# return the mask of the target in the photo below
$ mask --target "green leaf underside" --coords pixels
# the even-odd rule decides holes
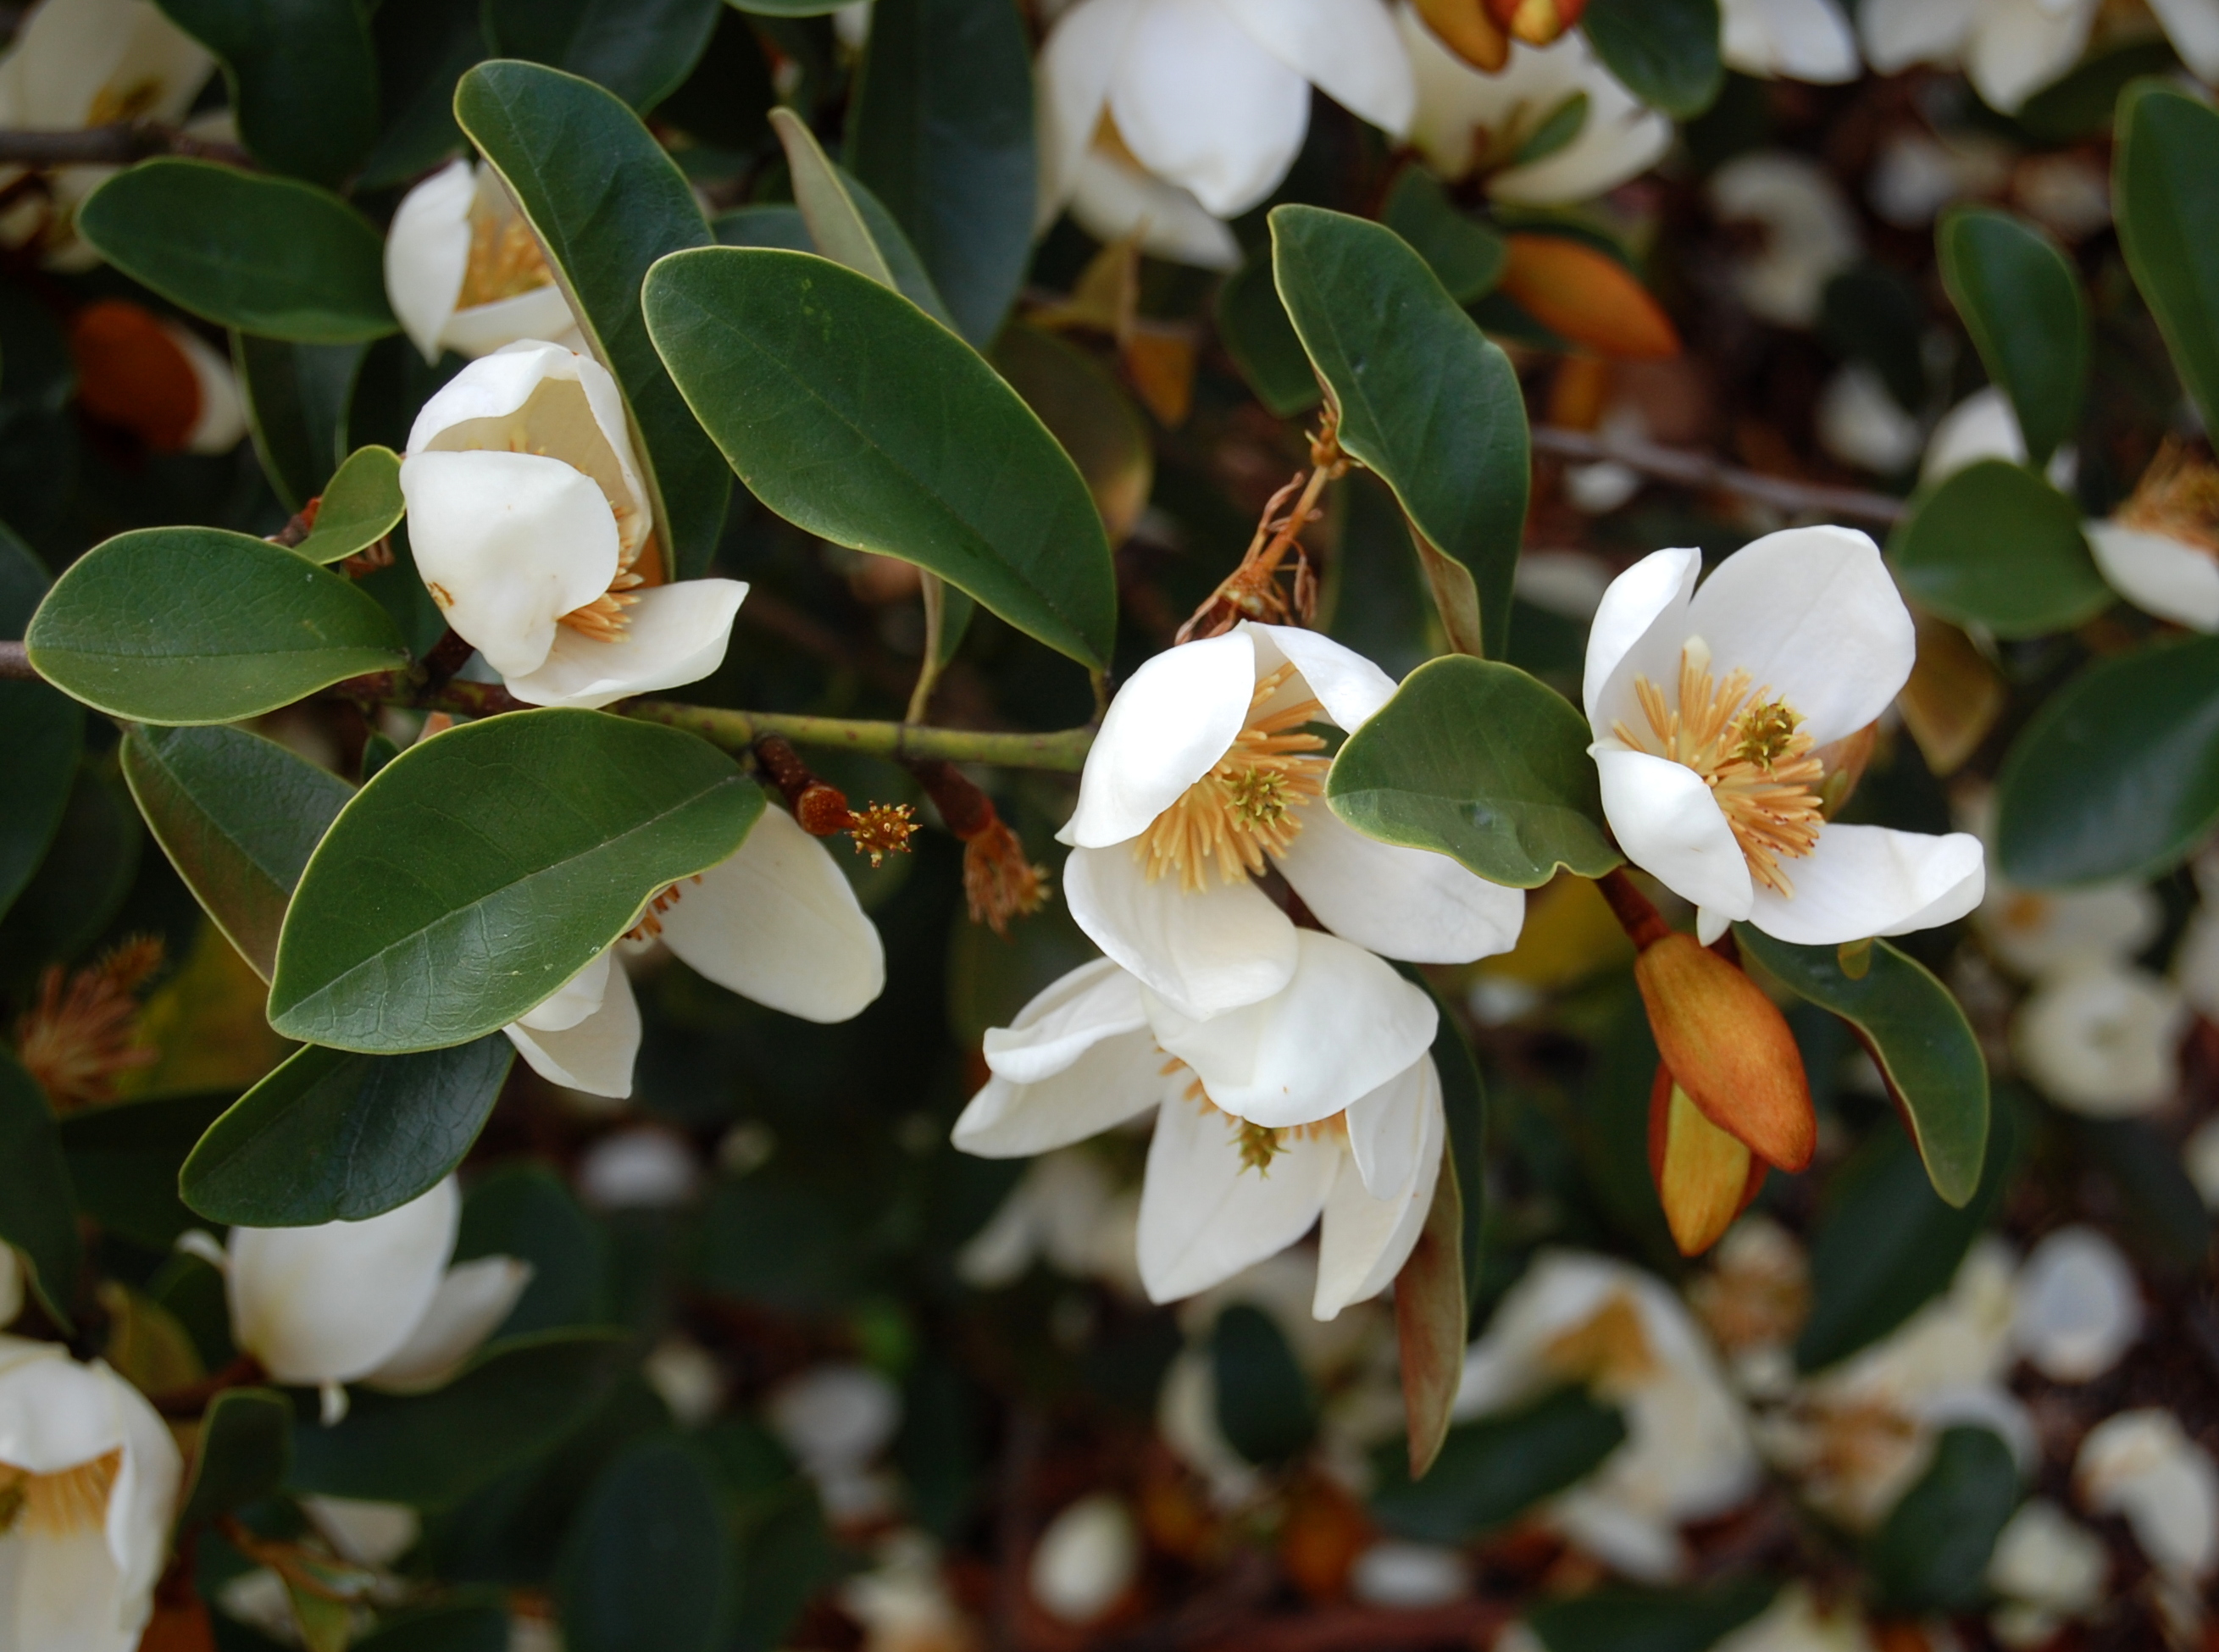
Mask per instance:
[[[667,258],[650,274],[645,297],[650,327],[687,399],[741,477],[768,507],[808,531],[853,548],[898,556],[943,577],[1014,626],[1091,667],[1106,662],[1115,626],[1115,585],[1108,543],[1084,480],[1035,414],[977,354],[898,294],[828,260],[785,251],[718,247]]]
[[[1507,356],[1479,331],[1414,250],[1386,227],[1315,208],[1283,205],[1271,214],[1277,286],[1296,332],[1340,410],[1340,445],[1389,483],[1418,536],[1470,576],[1476,601],[1479,637],[1458,640],[1464,650],[1500,659],[1507,648],[1512,581],[1520,550],[1530,478],[1529,444],[1522,394]],[[1445,612],[1453,637],[1460,622]]]
[[[314,529],[294,550],[308,561],[326,566],[356,554],[388,534],[405,512],[405,502],[400,488],[400,458],[388,448],[373,445],[358,449],[347,458],[323,489]]]
[[[691,735],[589,711],[553,709],[507,714],[457,728],[401,754],[348,804],[312,857],[284,921],[270,1000],[270,1023],[285,1035],[337,1048],[394,1054],[463,1043],[498,1029],[543,1001],[634,922],[642,906],[658,889],[720,862],[737,849],[764,805],[761,791],[725,756]]]
[[[1799,996],[1845,1019],[1858,1030],[1902,1105],[1934,1189],[1949,1205],[1965,1207],[1978,1190],[1989,1127],[1989,1081],[1979,1042],[1963,1012],[1946,987],[1922,966],[1882,939],[1873,941],[1864,977],[1854,979],[1842,972],[1835,947],[1795,946],[1775,940],[1746,923],[1735,929],[1739,945]]]
[[[140,728],[130,731],[121,747],[121,770],[149,829],[196,897],[231,942],[266,981],[273,970],[285,906],[317,842],[355,789],[274,742],[233,727]]]
[[[621,1333],[571,1331],[507,1339],[482,1350],[456,1378],[426,1395],[388,1395],[364,1387],[351,1389],[349,1414],[340,1424],[325,1428],[317,1419],[314,1394],[297,1396],[290,1489],[297,1493],[432,1506],[449,1505],[557,1444],[596,1410],[634,1354]]]
[[[41,1090],[11,1053],[0,1050],[0,1242],[13,1247],[27,1264],[28,1282],[48,1314],[66,1330],[71,1326],[70,1310],[76,1293],[80,1252],[74,1195],[53,1115]]]
[[[190,1208],[214,1222],[262,1227],[306,1226],[336,1220],[361,1220],[397,1208],[426,1192],[458,1164],[488,1117],[514,1054],[510,1040],[497,1034],[449,1048],[399,1056],[364,1055],[310,1046],[296,1053],[218,1119],[183,1164],[180,1186]]]
[[[293,1405],[281,1394],[270,1388],[238,1388],[218,1393],[205,1413],[190,1481],[177,1520],[180,1531],[190,1530],[277,1492],[292,1469]]]
[[[2021,732],[1998,777],[1998,855],[2004,875],[2025,888],[2049,888],[2152,875],[2175,864],[2219,823],[2219,637],[2193,637],[2098,661],[2048,699]]]
[[[1514,1409],[1452,1425],[1430,1472],[1421,1481],[1411,1481],[1397,1447],[1382,1446],[1377,1456],[1380,1481],[1372,1497],[1372,1512],[1387,1529],[1408,1539],[1458,1544],[1498,1529],[1539,1501],[1587,1476],[1628,1438],[1625,1420],[1615,1407],[1598,1403],[1582,1387],[1563,1388]]]
[[[232,1099],[227,1093],[205,1093],[81,1108],[60,1121],[60,1139],[80,1210],[106,1231],[155,1251],[167,1251],[183,1231],[201,1222],[177,1196],[179,1169],[195,1145]]]
[[[1950,296],[1965,322],[1992,379],[2005,388],[2016,411],[2032,466],[2041,467],[2076,427],[2087,373],[2089,345],[2088,310],[2076,268],[2047,235],[2005,212],[1979,208],[1955,210],[1945,216],[1936,234],[1940,266]]]
[[[2211,163],[2219,148],[2219,114],[2197,98],[2162,81],[2145,80],[2127,88],[2116,111],[2118,141],[2114,152],[2113,197],[2121,244],[2136,284],[2155,316],[2181,377],[2199,407],[2206,428],[2219,428],[2219,171]]]
[[[42,675],[75,698],[114,715],[163,725],[226,723],[276,709],[345,678],[405,665],[406,651],[382,608],[348,582],[268,542],[217,528],[182,527],[134,530],[97,545],[66,570],[34,616],[26,639],[32,662]]]
[[[1598,782],[1584,718],[1562,696],[1514,666],[1451,655],[1433,660],[1410,674],[1395,697],[1342,746],[1327,781],[1327,798],[1335,815],[1375,839],[1447,854],[1482,877],[1514,887],[1538,887],[1562,868],[1592,878],[1620,863],[1602,828]]]
[[[158,294],[205,320],[270,338],[325,345],[367,341],[397,331],[383,289],[382,236],[354,207],[313,184],[193,159],[163,158],[143,162],[107,180],[85,200],[77,214],[78,229],[109,262]]]
[[[1911,514],[1892,535],[1888,548],[1891,561],[1907,594],[1924,608],[1956,623],[1983,625],[2000,637],[2017,638],[2067,630],[2108,607],[2116,599],[2095,565],[2080,526],[2080,514],[2072,500],[2026,468],[1999,459],[1986,459],[1957,471],[1914,500]]]
[[[495,60],[472,69],[457,85],[455,103],[457,121],[499,173],[538,235],[595,352],[618,381],[635,427],[666,562],[681,579],[705,573],[722,529],[730,498],[730,474],[684,403],[649,337],[640,307],[641,282],[652,264],[668,252],[710,245],[712,237],[688,186],[674,163],[622,101],[590,82],[533,64]]]

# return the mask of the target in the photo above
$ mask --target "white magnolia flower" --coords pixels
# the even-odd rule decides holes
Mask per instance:
[[[900,1391],[881,1372],[861,1364],[821,1364],[786,1381],[770,1397],[766,1412],[769,1426],[815,1484],[827,1512],[836,1523],[860,1520],[882,1512],[891,1499],[887,1483],[872,1465],[893,1439],[903,1415]]]
[[[2150,5],[2183,61],[2197,78],[2207,84],[2219,84],[2219,0],[2150,0]]]
[[[2074,1467],[2074,1485],[2084,1504],[2095,1513],[2123,1515],[2144,1553],[2160,1571],[2189,1579],[2206,1579],[2219,1564],[2219,1469],[2208,1451],[2188,1438],[2172,1413],[2156,1407],[2118,1413],[2100,1423],[2084,1438]]]
[[[2005,391],[1992,384],[1970,394],[1938,419],[1930,437],[1919,477],[1922,487],[1930,487],[1981,459],[1996,458],[2023,466],[2029,459],[2028,450],[2015,412]],[[2069,444],[2060,444],[2044,470],[2048,480],[2061,490],[2071,491],[2077,472],[2077,450]]]
[[[1511,948],[1523,918],[1524,895],[1483,881],[1442,854],[1377,842],[1341,823],[1321,801],[1328,761],[1310,722],[1355,730],[1394,694],[1395,684],[1375,665],[1335,642],[1305,630],[1244,623],[1231,633],[1174,648],[1147,661],[1119,690],[1085,764],[1078,804],[1060,837],[1073,847],[1063,873],[1071,915],[1092,940],[1165,1003],[1197,1020],[1272,997],[1288,986],[1296,960],[1296,925],[1252,879],[1273,866],[1327,928],[1364,948],[1415,962],[1466,962]]]
[[[530,1264],[507,1256],[490,1256],[450,1266],[459,1221],[461,1199],[451,1175],[419,1198],[375,1218],[298,1227],[231,1229],[226,1272],[233,1342],[279,1383],[323,1388],[327,1421],[345,1413],[343,1384],[357,1382],[403,1392],[430,1390],[450,1379],[512,1311],[531,1278]]]
[[[2058,1105],[2088,1116],[2110,1118],[2136,1115],[2162,1105],[2176,1093],[2179,1081],[2179,1047],[2189,1018],[2186,1006],[2174,984],[2135,966],[2101,958],[2085,958],[2048,976],[2019,1006],[2011,1025],[2011,1049],[2027,1077]]]
[[[214,57],[147,0],[46,0],[31,7],[0,61],[0,127],[68,131],[132,120],[177,122],[189,111],[215,65]],[[49,263],[67,270],[90,269],[98,256],[73,233],[75,208],[116,167],[84,165],[58,168],[47,177],[44,198],[31,194],[0,214],[0,240],[15,246],[37,240]],[[0,181],[13,180],[23,169],[0,168]]]
[[[1490,196],[1511,202],[1551,204],[1589,200],[1645,171],[1663,157],[1673,137],[1669,118],[1644,106],[1601,64],[1581,32],[1569,31],[1545,47],[1513,39],[1507,64],[1498,73],[1482,74],[1441,42],[1405,0],[1396,15],[1417,83],[1416,111],[1409,137],[1431,166],[1451,182],[1480,171]],[[1583,97],[1585,115],[1569,142],[1522,165],[1517,158],[1551,115]]]
[[[1221,222],[1261,203],[1287,174],[1307,133],[1312,85],[1398,139],[1408,130],[1413,102],[1410,70],[1380,0],[1080,0],[1060,16],[1043,43],[1037,67],[1042,224],[1071,204],[1091,233],[1112,239],[1141,228],[1147,250],[1220,268],[1239,262],[1238,248]]]
[[[2127,599],[2151,614],[2206,632],[2219,631],[2219,473],[2169,444],[2148,468],[2132,495],[2110,518],[2085,525],[2086,537],[2105,579]]]
[[[659,567],[650,509],[615,382],[598,363],[555,344],[523,340],[471,363],[423,405],[412,428],[400,478],[408,509],[408,536],[420,574],[451,627],[480,651],[516,698],[534,705],[598,707],[634,694],[694,682],[719,668],[746,584],[718,578],[645,586]]]
[[[1869,537],[1837,526],[1774,532],[1735,552],[1696,590],[1702,556],[1694,549],[1656,551],[1614,581],[1590,631],[1583,686],[1607,818],[1626,856],[1700,909],[1699,934],[1706,942],[1743,919],[1784,941],[1822,946],[1926,928],[1964,916],[1981,899],[1984,860],[1979,839],[1963,833],[1936,836],[1826,822],[1820,808],[1830,774],[1826,749],[1876,720],[1907,679],[1914,659],[1913,622]]]
[[[655,937],[705,979],[774,1010],[824,1024],[849,1020],[877,998],[885,985],[884,948],[879,935],[829,851],[781,809],[769,804],[730,858],[658,893],[630,936],[605,949],[547,999],[504,1030],[532,1069],[555,1084],[596,1096],[629,1096],[642,1026],[630,979],[617,953]]]
[[[1734,158],[1714,171],[1706,187],[1713,214],[1723,222],[1755,224],[1762,233],[1762,245],[1754,255],[1737,261],[1732,272],[1736,289],[1750,312],[1761,320],[1789,327],[1808,327],[1818,320],[1826,283],[1855,263],[1862,252],[1862,239],[1854,214],[1830,175],[1803,156],[1780,151],[1760,151]]]
[[[1973,922],[1985,945],[1999,963],[2020,977],[2033,980],[2088,960],[2125,961],[2155,939],[2162,922],[2162,910],[2154,893],[2141,884],[2121,881],[2060,891],[2025,891],[1992,875]]]
[[[533,233],[491,166],[459,158],[418,184],[403,198],[390,223],[384,250],[386,289],[395,314],[427,362],[435,362],[446,349],[474,359],[520,340],[555,339],[577,349],[575,320]]]
[[[1431,1202],[1446,1131],[1438,1078],[1428,1053],[1439,1018],[1430,999],[1376,957],[1329,935],[1297,931],[1298,965],[1285,988],[1267,999],[1203,1021],[1184,1015],[1107,959],[1081,967],[1037,995],[1010,1028],[989,1030],[984,1046],[991,1077],[954,1126],[955,1146],[982,1157],[1021,1157],[1065,1146],[1157,1109],[1139,1216],[1137,1256],[1142,1283],[1158,1302],[1192,1296],[1296,1242],[1323,1217],[1314,1314],[1323,1320],[1384,1289],[1414,1247]]]
[[[1015,1282],[1040,1258],[1071,1278],[1096,1278],[1131,1296],[1145,1295],[1135,1263],[1139,1196],[1117,1189],[1099,1159],[1089,1151],[1075,1147],[1047,1153],[1035,1159],[987,1223],[956,1253],[955,1268],[960,1278],[976,1289],[998,1289]]]
[[[2017,1280],[2013,1338],[2028,1360],[2053,1381],[2079,1383],[2091,1381],[2111,1369],[2140,1335],[2143,1319],[2141,1295],[2130,1264],[2114,1244],[2094,1228],[2075,1224],[2051,1233],[2036,1245]]]
[[[1721,1514],[1756,1490],[1761,1470],[1746,1421],[1700,1327],[1680,1299],[1654,1276],[1620,1261],[1577,1251],[1545,1251],[1503,1299],[1482,1338],[1469,1350],[1454,1411],[1460,1421],[1514,1408],[1567,1382],[1580,1382],[1624,1413],[1629,1438],[1593,1475],[1550,1503],[1539,1516],[1584,1550],[1635,1578],[1658,1582],[1681,1574],[1688,1561],[1678,1525]]]
[[[140,1394],[102,1363],[78,1364],[58,1345],[0,1335],[0,1644],[13,1652],[133,1652],[151,1616],[152,1590],[161,1573],[182,1477],[182,1457],[166,1425]]]
[[[1385,1539],[1372,1543],[1358,1555],[1350,1570],[1348,1582],[1352,1597],[1364,1604],[1404,1611],[1419,1611],[1446,1605],[1467,1597],[1472,1589],[1471,1566],[1461,1550],[1444,1545]]]
[[[2015,114],[2032,94],[2061,77],[2078,60],[2085,45],[2101,0],[1867,0],[1859,9],[1858,23],[1867,59],[1878,73],[1892,74],[1918,62],[1962,65],[1982,99],[2005,114]]]
[[[1876,370],[1865,362],[1852,362],[1837,370],[1822,391],[1816,412],[1816,431],[1821,446],[1837,461],[1889,476],[1906,469],[1918,456],[1924,444],[1924,431],[1917,417],[1902,407]]]
[[[1862,68],[1854,33],[1834,0],[1722,0],[1721,55],[1728,68],[1762,78],[1787,78],[1818,84],[1838,84],[1856,78]]]
[[[1138,1525],[1128,1506],[1116,1495],[1104,1492],[1083,1497],[1062,1509],[1043,1530],[1029,1559],[1028,1575],[1031,1596],[1050,1617],[1066,1624],[1085,1624],[1100,1618],[1127,1593],[1138,1575],[1143,1554]]]

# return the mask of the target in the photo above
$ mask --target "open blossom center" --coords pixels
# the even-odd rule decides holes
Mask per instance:
[[[1823,826],[1820,792],[1825,772],[1799,713],[1766,688],[1752,689],[1750,673],[1737,668],[1719,682],[1710,671],[1711,652],[1701,638],[1692,638],[1681,649],[1675,706],[1646,676],[1635,679],[1634,691],[1648,727],[1638,735],[1620,720],[1612,724],[1614,736],[1632,748],[1677,761],[1702,777],[1710,787],[1756,881],[1783,896],[1793,896],[1793,885],[1779,863],[1811,854]]]
[[[16,1531],[45,1537],[63,1537],[102,1530],[109,1497],[120,1473],[122,1455],[119,1447],[99,1457],[53,1472],[36,1473],[0,1461],[0,1536]]]
[[[1260,1176],[1268,1176],[1271,1164],[1296,1140],[1320,1140],[1336,1133],[1346,1136],[1347,1127],[1345,1111],[1310,1123],[1290,1127],[1270,1127],[1224,1112],[1211,1101],[1199,1075],[1192,1075],[1182,1097],[1207,1114],[1214,1114],[1222,1119],[1237,1140],[1244,1170],[1253,1170]],[[1160,1070],[1165,1077],[1190,1068],[1178,1057],[1169,1057]]]
[[[1265,716],[1261,709],[1295,673],[1290,664],[1281,666],[1256,684],[1245,726],[1217,763],[1158,817],[1136,842],[1151,883],[1175,870],[1188,893],[1203,890],[1213,861],[1221,881],[1230,884],[1265,871],[1266,854],[1283,854],[1302,830],[1299,810],[1321,796],[1330,760],[1319,755],[1326,742],[1302,728],[1323,711],[1317,699],[1307,698]]]
[[[2115,512],[2114,519],[2124,527],[2160,534],[2219,557],[2219,469],[2199,459],[2175,440],[2168,439],[2144,473],[2129,500]]]
[[[470,249],[457,307],[467,309],[520,295],[550,284],[554,278],[538,240],[523,218],[480,209],[472,214]]]

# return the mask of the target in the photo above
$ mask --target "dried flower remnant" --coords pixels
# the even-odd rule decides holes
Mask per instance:
[[[2129,499],[2109,518],[2085,524],[2087,540],[2105,579],[2127,599],[2149,613],[2206,632],[2219,630],[2219,470],[2205,455],[2169,438],[2148,468]]]
[[[137,993],[163,962],[164,948],[160,938],[141,936],[125,941],[88,966],[65,976],[62,965],[51,965],[42,972],[34,1004],[20,1017],[16,1028],[17,1058],[59,1112],[115,1099],[117,1080],[126,1072],[152,1065],[159,1052],[140,1041],[140,1004]]]
[[[1036,912],[1045,905],[1049,893],[1047,868],[1029,860],[1021,838],[1001,818],[991,798],[952,763],[932,760],[907,765],[927,790],[948,830],[965,844],[963,881],[971,921],[988,925],[998,935],[1005,935],[1012,919]]]
[[[786,740],[773,736],[758,740],[752,749],[758,763],[785,798],[795,820],[810,836],[822,838],[847,834],[858,854],[868,854],[873,869],[880,867],[888,854],[909,854],[910,842],[917,829],[912,804],[872,804],[861,812],[852,809],[844,793],[811,772]]]

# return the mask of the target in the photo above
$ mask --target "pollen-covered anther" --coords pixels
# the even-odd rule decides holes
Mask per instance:
[[[701,880],[699,873],[667,886],[652,897],[638,922],[622,939],[641,943],[659,936],[662,928],[660,915],[668,910],[681,898],[685,883],[699,884]]]
[[[58,1470],[40,1474],[0,1461],[0,1536],[19,1529],[28,1535],[61,1537],[99,1533],[103,1529],[109,1502],[121,1468],[121,1450],[119,1447],[98,1457]]]
[[[2115,512],[2113,520],[2123,527],[2166,536],[2219,557],[2219,469],[2175,439],[2167,438],[2143,475],[2128,502]]]
[[[37,997],[16,1025],[17,1058],[59,1110],[115,1099],[116,1081],[123,1072],[152,1064],[158,1052],[140,1041],[140,1006],[134,992],[160,965],[164,949],[159,937],[137,937],[123,942],[89,966],[65,978],[61,966],[50,966],[40,977]]]
[[[1150,882],[1176,870],[1184,891],[1198,891],[1206,887],[1209,866],[1215,862],[1220,880],[1230,884],[1265,871],[1267,854],[1284,854],[1302,829],[1298,811],[1321,796],[1330,759],[1319,755],[1326,742],[1303,726],[1323,715],[1319,701],[1308,698],[1266,713],[1264,709],[1296,671],[1292,665],[1284,665],[1258,681],[1246,724],[1218,762],[1159,816],[1136,842]]]
[[[1039,911],[1049,897],[1047,867],[1030,861],[1017,835],[997,817],[966,841],[963,872],[964,888],[972,921],[987,924],[998,935],[1006,935],[1010,920]]]
[[[640,574],[630,568],[623,568],[614,576],[607,591],[590,602],[558,617],[556,623],[597,641],[612,641],[622,635],[628,622],[624,611],[639,599],[631,591],[644,582]]]
[[[845,829],[858,854],[868,854],[873,869],[881,866],[887,854],[909,854],[912,837],[919,829],[915,821],[915,806],[906,804],[873,804],[861,811],[851,811]]]
[[[1826,773],[1799,713],[1767,687],[1752,690],[1750,673],[1737,668],[1721,682],[1712,674],[1709,648],[1698,637],[1681,649],[1676,705],[1647,677],[1637,677],[1633,687],[1647,726],[1640,734],[1618,720],[1612,733],[1627,747],[1680,763],[1702,777],[1712,792],[1756,880],[1784,897],[1793,895],[1793,884],[1779,863],[1810,854],[1824,823],[1821,798]]]
[[[470,248],[463,283],[457,301],[457,308],[469,308],[516,296],[550,284],[554,277],[539,244],[527,223],[519,217],[504,217],[482,210],[473,213]]]

